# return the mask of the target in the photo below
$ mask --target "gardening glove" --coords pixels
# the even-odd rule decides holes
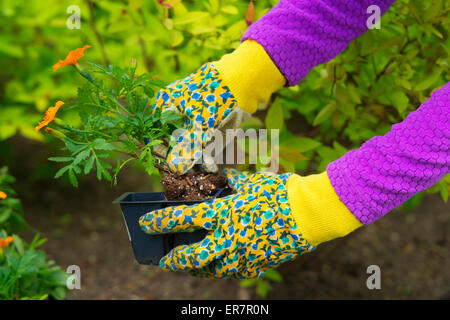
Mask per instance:
[[[347,234],[361,225],[335,194],[326,173],[304,177],[294,174],[250,173],[242,173],[229,168],[225,173],[236,194],[190,206],[170,207],[145,214],[141,217],[139,222],[143,231],[150,234],[177,232],[190,232],[202,228],[210,232],[201,242],[176,247],[160,260],[160,267],[168,271],[185,270],[196,276],[223,278],[250,278],[261,277],[265,271],[306,252],[310,252],[320,243]]]
[[[244,42],[233,52],[224,56],[218,61],[206,64],[189,76],[181,80],[176,81],[159,91],[152,112],[159,108],[163,111],[172,110],[182,115],[184,119],[184,133],[176,139],[177,143],[172,149],[161,145],[155,147],[154,151],[166,157],[167,165],[172,172],[179,174],[185,173],[196,163],[201,161],[206,171],[217,172],[217,167],[211,158],[202,158],[204,149],[214,136],[216,130],[221,130],[224,134],[226,129],[238,127],[251,113],[255,112],[258,103],[268,101],[272,93],[284,85],[285,79],[264,50],[257,42],[250,40]]]

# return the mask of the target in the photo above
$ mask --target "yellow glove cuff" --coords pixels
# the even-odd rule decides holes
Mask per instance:
[[[335,238],[344,236],[356,229],[362,226],[355,216],[348,210],[344,203],[340,201],[330,182],[326,171],[320,174],[317,174],[304,177],[294,174],[288,180],[287,185],[288,197],[293,216],[304,238],[312,245],[316,246],[321,243]]]
[[[271,94],[286,84],[286,80],[282,74],[260,44],[252,40],[245,40],[237,49],[231,53],[224,56],[218,61],[212,63],[218,70],[222,77],[224,82],[229,88],[231,92],[237,100],[239,108],[250,113],[254,113],[259,102],[265,102],[269,101]]]

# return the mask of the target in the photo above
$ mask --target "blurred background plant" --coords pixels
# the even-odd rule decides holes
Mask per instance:
[[[5,194],[0,201],[0,300],[25,300],[64,299],[67,290],[66,283],[68,276],[59,266],[54,265],[54,261],[47,259],[46,252],[36,249],[47,240],[38,234],[37,233],[29,244],[24,241],[17,233],[28,227],[24,219],[21,205],[19,199],[16,198],[16,194],[11,185],[15,180],[10,174],[9,176],[7,166],[0,169],[0,190]]]
[[[205,62],[216,60],[238,46],[239,40],[248,26],[276,4],[277,0],[259,0],[252,3],[246,0],[209,0],[201,1],[175,0],[153,1],[135,0],[77,0],[69,1],[49,0],[44,3],[37,0],[1,0],[0,12],[0,127],[0,161],[12,164],[16,161],[11,150],[17,147],[12,145],[13,137],[19,135],[31,140],[44,142],[54,149],[59,146],[51,139],[36,133],[34,129],[44,110],[59,100],[70,102],[78,95],[76,89],[82,80],[75,72],[53,73],[51,67],[70,50],[86,44],[92,45],[89,54],[91,60],[106,65],[110,64],[126,66],[132,58],[137,61],[137,74],[153,72],[161,79],[168,82],[185,77]],[[260,105],[258,112],[242,125],[246,128],[280,128],[280,169],[304,174],[325,170],[327,164],[373,136],[385,134],[393,124],[401,121],[431,95],[430,93],[449,81],[449,20],[450,2],[442,0],[425,1],[413,0],[397,0],[393,6],[382,18],[380,30],[371,30],[350,44],[344,52],[330,62],[314,68],[298,86],[280,89],[268,104]],[[35,164],[34,180],[51,179],[56,169],[43,161]],[[80,29],[69,29],[66,24],[71,14],[66,11],[72,5],[79,6],[81,14]],[[446,177],[426,192],[439,193],[444,201],[448,200],[450,177]],[[76,125],[77,118],[71,109],[59,113],[63,120]],[[413,208],[419,204],[425,193],[420,193],[405,203],[404,208]],[[156,178],[152,183],[158,189],[159,182]]]

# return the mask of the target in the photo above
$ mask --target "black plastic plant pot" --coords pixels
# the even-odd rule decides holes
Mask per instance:
[[[207,230],[200,230],[193,232],[185,232],[156,235],[149,235],[143,232],[139,225],[139,218],[146,213],[172,206],[186,205],[190,205],[203,202],[201,201],[169,201],[165,199],[163,192],[143,193],[133,193],[129,192],[123,194],[113,202],[120,204],[126,227],[135,257],[138,263],[147,265],[151,264],[158,265],[161,258],[176,246],[183,245],[188,245],[202,240],[207,234]],[[218,189],[211,198],[219,198],[231,194],[231,188]]]

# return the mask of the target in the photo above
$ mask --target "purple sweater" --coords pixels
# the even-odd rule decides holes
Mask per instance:
[[[341,200],[362,224],[370,224],[420,191],[430,187],[450,171],[450,83],[449,83],[433,93],[431,98],[402,122],[393,126],[390,132],[381,137],[375,137],[364,143],[361,148],[349,152],[339,159],[329,164],[327,170],[330,181]],[[350,42],[367,30],[366,22],[369,16],[366,12],[369,5],[378,5],[383,14],[395,0],[282,0],[259,20],[250,26],[242,40],[251,39],[260,43],[286,78],[289,85],[294,85],[307,75],[311,68],[332,59],[345,49]]]

